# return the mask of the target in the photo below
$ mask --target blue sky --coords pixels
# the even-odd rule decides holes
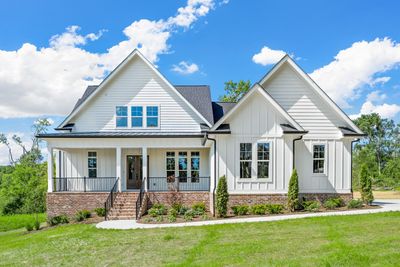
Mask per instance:
[[[236,1],[232,0],[158,1],[42,1],[7,1],[2,3],[2,13],[0,17],[0,132],[10,135],[17,132],[28,138],[32,122],[38,117],[49,116],[57,125],[71,109],[88,84],[96,84],[128,53],[137,46],[141,47],[143,53],[158,66],[159,70],[174,84],[210,84],[214,100],[223,93],[224,81],[242,79],[257,82],[285,52],[290,54],[350,116],[375,111],[386,117],[399,121],[400,115],[400,44],[400,19],[398,15],[400,4],[396,1]],[[7,160],[5,147],[0,147],[0,164],[4,164]]]

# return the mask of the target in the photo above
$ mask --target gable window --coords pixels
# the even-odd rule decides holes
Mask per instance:
[[[131,109],[131,126],[134,127],[142,127],[143,125],[143,107],[139,106],[132,106]]]
[[[191,152],[191,182],[199,182],[200,161],[200,152]]]
[[[269,178],[269,172],[270,152],[270,143],[258,143],[257,146],[257,178]]]
[[[325,173],[325,145],[320,145],[313,145],[313,173],[316,174],[320,174]]]
[[[166,170],[167,178],[174,177],[175,177],[175,152],[166,152]]]
[[[179,180],[181,182],[187,182],[187,168],[188,170],[187,161],[187,152],[179,152],[178,162]]]
[[[147,123],[147,127],[158,127],[158,116],[159,118],[158,106],[147,106],[146,109],[146,115]]]
[[[251,178],[251,174],[252,156],[252,144],[250,143],[240,143],[240,178]]]
[[[127,127],[128,125],[128,108],[125,106],[117,106],[116,109],[116,127]]]
[[[90,178],[94,178],[97,177],[97,152],[88,152],[88,175]]]

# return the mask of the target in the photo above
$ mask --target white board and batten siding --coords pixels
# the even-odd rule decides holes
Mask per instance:
[[[256,194],[265,193],[283,193],[287,192],[287,188],[292,169],[292,143],[293,137],[288,136],[284,136],[280,124],[287,123],[286,119],[279,113],[267,102],[263,96],[258,93],[253,93],[232,115],[226,122],[230,124],[231,131],[231,135],[216,135],[217,141],[217,176],[220,177],[224,175],[227,177],[228,185],[228,189],[230,193]],[[270,142],[270,177],[267,179],[258,179],[256,176],[257,160],[257,142]],[[252,143],[252,178],[240,179],[240,143]]]
[[[298,122],[308,133],[303,136],[303,140],[297,141],[295,150],[296,156],[296,168],[299,174],[299,179],[300,191],[310,193],[336,192],[347,193],[351,191],[351,139],[343,138],[338,126],[349,126],[334,110],[287,62],[268,79],[264,82],[263,86],[268,93],[288,112],[290,116]],[[325,152],[326,170],[324,174],[313,174],[312,168],[313,164],[312,154],[313,144],[325,144],[326,154]]]
[[[111,79],[105,87],[80,110],[70,121],[75,123],[75,131],[81,132],[92,131],[147,131],[145,130],[168,132],[191,132],[200,131],[199,123],[205,123],[188,104],[171,88],[160,78],[158,74],[147,65],[140,57],[135,57]],[[115,121],[116,106],[128,106],[128,114],[132,105],[144,106],[145,113],[145,107],[150,105],[159,106],[159,128],[145,129],[147,128],[116,128]]]

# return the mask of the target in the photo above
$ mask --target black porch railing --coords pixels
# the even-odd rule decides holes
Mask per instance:
[[[140,211],[141,213],[140,209],[141,209],[144,197],[145,188],[146,180],[146,176],[141,183],[139,194],[136,203],[136,220],[140,219],[141,216]]]
[[[57,177],[53,178],[54,184],[54,191],[57,192],[108,192],[113,186],[116,180],[116,177]]]
[[[210,177],[149,177],[147,181],[148,181],[148,191],[152,192],[173,191],[210,191]]]
[[[105,220],[107,220],[109,211],[113,207],[116,195],[119,178],[117,178],[112,188],[111,189],[109,194],[106,200],[104,205],[105,211]]]

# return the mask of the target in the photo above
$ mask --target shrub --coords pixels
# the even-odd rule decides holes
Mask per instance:
[[[26,230],[29,232],[33,230],[33,224],[31,223],[27,223],[25,226]]]
[[[170,208],[168,211],[168,215],[176,217],[178,214],[177,210],[173,208]]]
[[[282,212],[284,208],[284,206],[280,204],[267,204],[266,207],[267,212],[270,214],[278,214],[282,213]]]
[[[185,213],[188,209],[187,207],[183,206],[183,204],[179,203],[174,203],[172,206],[172,208],[176,210],[179,215],[184,215]]]
[[[330,209],[334,209],[339,207],[343,207],[344,205],[344,203],[342,199],[340,198],[330,198],[326,200],[323,205],[324,205],[325,208]]]
[[[35,220],[34,225],[34,229],[36,230],[40,230],[40,224],[39,220]]]
[[[159,222],[163,222],[164,220],[164,216],[162,215],[160,215],[156,217],[156,221]]]
[[[95,213],[100,217],[104,217],[106,213],[105,208],[97,208],[93,210],[95,211]]]
[[[360,173],[360,180],[361,198],[363,202],[369,205],[370,204],[371,204],[374,199],[372,191],[372,183],[371,178],[368,174],[368,168],[366,164],[364,164],[361,166]]]
[[[170,221],[171,223],[176,222],[177,218],[176,215],[169,214],[167,218],[169,223]]]
[[[236,216],[239,216],[248,214],[249,210],[249,207],[246,205],[237,205],[239,206],[234,206],[231,208],[233,212]]]
[[[363,201],[360,199],[353,199],[349,201],[347,205],[348,208],[350,209],[354,209],[361,208],[363,204]]]
[[[251,207],[251,213],[255,215],[264,215],[266,212],[266,205],[260,204],[256,204],[252,206]]]
[[[65,224],[69,223],[69,220],[67,216],[65,215],[59,215],[57,216],[56,216],[48,218],[48,221],[47,221],[50,226],[54,226],[60,224]]]
[[[287,204],[288,208],[290,211],[294,211],[299,208],[299,202],[298,195],[299,191],[298,178],[297,170],[295,169],[294,169],[290,178],[289,184],[288,195],[288,200]]]
[[[80,211],[85,219],[92,217],[91,216],[91,212],[88,210],[83,210],[81,211]]]
[[[76,213],[75,216],[75,220],[78,222],[80,222],[84,220],[85,218],[82,212],[80,211]]]
[[[200,202],[198,203],[197,203],[192,206],[192,210],[194,210],[194,212],[195,212],[197,216],[199,216],[203,215],[206,211],[206,206],[204,202]]]
[[[191,209],[190,209],[186,211],[184,215],[184,219],[185,221],[189,221],[193,220],[193,219],[195,216],[195,212]]]
[[[225,176],[221,176],[218,182],[217,193],[217,197],[216,195],[217,200],[216,203],[217,213],[219,217],[226,217],[227,213],[227,206],[229,198],[228,190],[227,185],[226,177]]]
[[[156,217],[160,215],[164,215],[166,212],[166,210],[165,205],[161,204],[155,204],[148,210],[148,214],[153,217]]]
[[[314,201],[315,200],[311,201],[304,201],[303,204],[304,210],[314,212],[318,211],[320,208],[320,203],[318,201]]]

